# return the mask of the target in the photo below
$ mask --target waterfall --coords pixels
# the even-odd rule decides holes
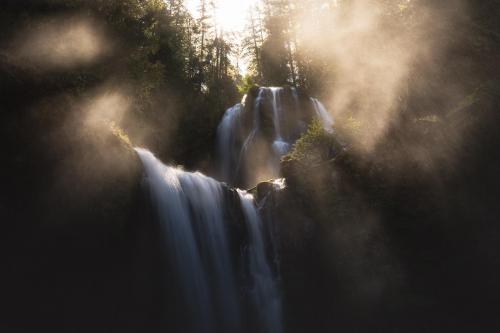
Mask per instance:
[[[283,140],[281,132],[281,123],[283,122],[282,109],[281,94],[284,88],[274,87],[270,88],[272,95],[272,104],[273,118],[275,137],[272,146],[274,154],[274,160],[278,160],[276,161],[279,162],[279,158],[287,153],[290,147],[290,143]]]
[[[239,158],[238,154],[233,153],[233,149],[237,136],[237,132],[240,127],[240,117],[243,110],[243,103],[238,103],[226,111],[221,122],[218,127],[218,132],[219,134],[217,138],[219,167],[221,179],[229,183],[233,183],[232,175],[234,174],[231,168],[237,164]]]
[[[270,89],[272,94],[272,103],[273,119],[275,131],[275,140],[282,140],[281,133],[281,128],[280,124],[281,120],[281,106],[282,108],[280,95],[283,89],[283,88],[276,87],[272,87],[268,89]]]
[[[228,109],[224,115],[217,132],[219,169],[221,179],[231,185],[241,185],[248,186],[259,181],[280,177],[279,164],[282,156],[288,153],[294,143],[306,129],[308,123],[313,116],[318,117],[323,124],[325,131],[333,133],[333,120],[321,102],[314,98],[306,99],[309,103],[301,103],[298,92],[296,88],[269,87],[260,87],[255,94],[253,105],[246,105],[247,96],[242,102]]]
[[[249,254],[250,270],[253,281],[253,288],[251,291],[252,302],[256,309],[261,309],[258,313],[260,322],[262,323],[262,333],[274,333],[282,331],[281,322],[281,301],[277,291],[276,283],[266,258],[264,243],[262,237],[262,225],[261,220],[254,206],[254,199],[252,195],[238,189],[238,193],[241,200],[246,223],[249,233],[250,242],[249,249]]]
[[[311,100],[314,106],[315,111],[318,117],[321,121],[323,125],[324,130],[330,133],[334,132],[333,131],[333,128],[334,122],[332,118],[324,106],[319,100],[315,98],[311,98]]]
[[[144,167],[145,179],[149,189],[152,202],[157,214],[162,231],[162,236],[166,251],[169,269],[178,285],[182,299],[178,304],[188,319],[181,332],[224,332],[245,332],[241,287],[229,250],[229,237],[224,213],[229,205],[223,191],[231,191],[217,181],[198,172],[192,173],[164,165],[150,152],[144,149],[136,148],[137,153]],[[281,333],[280,299],[271,269],[265,256],[263,232],[257,210],[250,195],[242,192],[238,192],[242,214],[248,235],[248,249],[245,256],[241,261],[249,263],[246,270],[250,276],[247,280],[253,281],[250,294],[253,311],[257,316],[246,320],[255,322],[259,332]]]

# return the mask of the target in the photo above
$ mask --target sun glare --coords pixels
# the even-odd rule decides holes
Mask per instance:
[[[222,31],[227,32],[237,32],[242,30],[245,26],[247,19],[247,10],[250,6],[258,3],[258,0],[220,0],[216,2],[216,13],[215,13],[217,24]],[[200,0],[187,0],[186,5],[194,17],[199,17]]]

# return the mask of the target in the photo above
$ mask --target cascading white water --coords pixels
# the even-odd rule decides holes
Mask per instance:
[[[255,308],[260,309],[258,313],[260,322],[263,322],[261,333],[276,333],[282,331],[281,314],[281,301],[275,281],[266,257],[264,244],[262,236],[262,222],[254,206],[254,199],[252,195],[244,191],[238,190],[242,205],[243,212],[249,233],[249,254],[250,270],[253,281],[253,288],[251,291],[251,295]]]
[[[302,109],[297,89],[293,88],[288,89],[279,87],[260,87],[251,109],[245,107],[244,103],[238,104],[227,110],[218,128],[218,153],[220,164],[221,178],[229,184],[248,184],[261,180],[280,177],[279,164],[281,157],[287,153],[297,138],[306,130],[305,113]],[[333,120],[321,102],[314,98],[309,99],[316,116],[321,120],[326,131],[333,133]],[[252,112],[253,123],[241,121],[245,118],[245,112]],[[263,148],[262,142],[268,140],[268,149]],[[255,165],[254,160],[261,160],[260,165]],[[270,125],[272,126],[272,135],[268,134]],[[272,122],[264,123],[266,118],[270,118]],[[261,161],[262,157],[266,160]]]
[[[274,154],[274,158],[271,164],[275,165],[277,161],[278,163],[280,158],[288,152],[290,148],[290,142],[285,141],[282,136],[281,129],[281,124],[283,121],[282,109],[281,94],[284,88],[276,87],[271,87],[270,90],[272,94],[272,104],[273,118],[275,137],[272,146]]]
[[[260,122],[259,107],[262,101],[264,91],[260,89],[258,95],[255,100],[253,108],[253,126],[251,131],[245,140],[238,154],[237,162],[234,174],[231,180],[234,180],[234,176],[238,175],[242,162],[246,154],[249,147],[252,143],[260,127]],[[241,130],[241,127],[237,129]]]
[[[200,173],[191,173],[162,164],[152,153],[144,149],[136,148],[145,170],[146,180],[162,229],[170,267],[180,287],[184,306],[188,314],[189,321],[182,332],[219,332],[226,333],[243,331],[242,318],[241,294],[237,285],[237,277],[231,263],[226,226],[223,213],[226,205],[222,184]],[[261,332],[281,333],[280,300],[271,270],[264,253],[264,242],[258,213],[249,195],[240,193],[240,201],[248,232],[248,271],[254,283],[251,294],[255,312],[259,318],[257,326]]]
[[[321,121],[323,125],[324,130],[330,133],[334,132],[333,131],[333,128],[334,122],[332,118],[324,106],[319,100],[315,98],[311,98],[311,100],[314,106],[315,111],[318,117]]]
[[[218,132],[219,134],[217,138],[219,166],[222,180],[231,183],[233,182],[232,175],[235,172],[231,169],[238,164],[239,155],[233,153],[233,149],[237,135],[237,131],[241,127],[240,120],[241,113],[243,112],[244,108],[243,103],[238,103],[226,111],[222,120],[218,127]]]
[[[272,104],[273,118],[275,133],[275,139],[278,140],[282,140],[281,131],[281,124],[280,126],[281,118],[281,107],[282,107],[280,95],[283,89],[283,88],[276,87],[272,87],[270,88],[269,88],[272,94]]]
[[[157,160],[149,151],[138,148],[136,150],[143,164],[145,173],[153,204],[157,211],[166,245],[170,260],[175,263],[173,269],[177,279],[184,281],[186,286],[182,291],[186,299],[194,300],[188,306],[191,315],[197,319],[193,323],[193,330],[200,330],[204,327],[211,327],[210,321],[213,316],[209,313],[209,295],[208,284],[197,244],[195,240],[194,231],[191,225],[187,199],[183,192],[178,170],[164,165]]]

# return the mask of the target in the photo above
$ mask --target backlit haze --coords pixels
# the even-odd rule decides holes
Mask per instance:
[[[259,4],[260,0],[219,0],[216,4],[216,21],[218,26],[218,30],[222,31],[226,34],[233,34],[239,40],[238,34],[243,31],[248,21],[248,8],[251,6],[255,6]],[[199,17],[200,0],[186,0],[185,5],[195,18]],[[245,74],[247,67],[247,61],[244,59],[239,59],[239,70],[241,74]],[[236,67],[236,59],[232,58],[232,62]],[[212,9],[208,6],[207,10],[209,14]],[[240,40],[235,41],[240,43]]]

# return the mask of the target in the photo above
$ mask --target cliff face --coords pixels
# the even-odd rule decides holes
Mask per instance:
[[[244,188],[253,186],[260,180],[276,177],[280,157],[289,150],[291,146],[307,128],[308,123],[312,120],[315,114],[314,105],[309,97],[302,90],[290,87],[253,87],[248,92],[243,104],[238,104],[227,110],[218,128],[218,145],[220,174],[219,178],[233,186],[238,186]]]
[[[76,87],[71,85],[75,77],[57,73],[45,76],[43,82],[37,74],[0,61],[0,82],[4,92],[0,98],[3,109],[0,115],[0,137],[3,143],[4,155],[1,165],[2,190],[0,194],[0,217],[4,236],[0,246],[5,259],[2,293],[8,308],[2,317],[0,327],[7,331],[31,332],[44,331],[62,332],[73,331],[91,331],[102,332],[118,330],[125,332],[152,331],[168,328],[176,329],[174,318],[183,318],[177,311],[176,291],[167,287],[170,278],[160,226],[143,183],[143,167],[126,136],[115,124],[102,121],[89,124]],[[231,258],[238,269],[240,251],[248,242],[239,196],[235,190],[224,186],[225,203],[224,218],[228,222]],[[185,323],[177,321],[180,327]]]
[[[325,331],[334,327],[342,332],[391,330],[409,332],[466,331],[476,327],[487,328],[498,327],[498,321],[485,301],[500,293],[498,286],[490,282],[490,278],[500,276],[496,258],[490,254],[497,252],[498,245],[493,242],[500,229],[494,218],[500,215],[497,206],[490,199],[499,195],[498,177],[491,168],[498,165],[497,133],[492,124],[497,122],[498,95],[492,85],[483,87],[446,115],[441,122],[427,124],[421,120],[411,125],[411,132],[399,133],[400,142],[392,136],[380,144],[376,154],[367,158],[351,148],[333,156],[320,153],[332,151],[329,140],[316,140],[316,145],[305,154],[294,152],[281,161],[281,170],[288,186],[280,191],[270,182],[258,184],[255,190],[267,226],[274,230],[276,250],[282,280],[286,326],[290,332]],[[408,137],[437,162],[437,168],[429,169],[416,162],[400,143],[407,143]],[[455,150],[442,153],[438,148],[449,142],[459,132],[466,140],[465,146],[453,141]]]
[[[297,139],[305,128],[300,129],[298,124],[305,125],[310,122],[315,113],[313,106],[308,95],[303,90],[285,86],[281,92],[279,97],[280,109],[287,113],[283,117],[284,126],[281,130],[284,138],[293,138]],[[260,119],[263,134],[268,141],[272,141],[275,134],[271,96],[263,96],[264,102],[260,103],[257,111]],[[245,108],[244,127],[248,133],[253,126],[253,121],[255,102],[259,95],[260,87],[253,87],[248,91],[245,103]]]
[[[152,224],[149,218],[148,202],[141,188],[142,167],[134,151],[115,135],[105,123],[91,130],[86,127],[70,93],[64,93],[65,81],[61,76],[48,77],[41,83],[34,74],[2,63],[0,73],[3,90],[0,129],[4,157],[1,164],[2,187],[0,205],[0,219],[2,223],[2,252],[5,259],[2,292],[7,312],[3,314],[0,326],[6,331],[28,332],[49,330],[53,331],[94,330],[96,325],[103,331],[122,326],[133,325],[137,318],[150,316],[139,307],[143,300],[154,296],[152,290],[133,291],[134,280],[146,275],[149,281],[153,258],[139,254],[149,252]],[[115,324],[110,318],[132,312],[137,314]],[[134,260],[141,256],[141,262]]]

